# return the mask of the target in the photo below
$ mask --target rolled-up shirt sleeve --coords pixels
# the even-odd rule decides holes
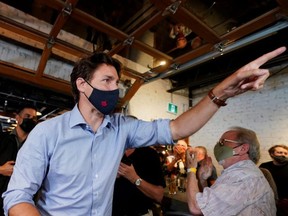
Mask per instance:
[[[19,151],[13,173],[10,180],[7,190],[2,196],[4,200],[4,210],[7,215],[9,209],[16,204],[24,202],[34,204],[33,198],[40,186],[45,175],[47,165],[46,158],[42,156],[48,154],[44,153],[45,151],[45,146],[42,142],[46,139],[44,134],[36,128],[29,134],[32,135],[33,133],[33,140],[28,139],[23,146]],[[29,167],[29,169],[23,169],[23,167]],[[24,150],[29,147],[29,151]],[[38,172],[34,172],[35,169]]]
[[[141,121],[134,121],[132,125],[131,126],[131,131],[134,131],[134,133],[129,133],[131,134],[130,139],[130,143],[129,147],[135,147],[133,148],[148,146],[155,144],[173,144],[175,143],[172,137],[172,135],[170,127],[170,121],[172,120],[166,119],[159,119],[151,122]]]

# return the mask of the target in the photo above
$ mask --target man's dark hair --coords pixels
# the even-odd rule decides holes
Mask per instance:
[[[274,154],[276,148],[279,147],[283,148],[287,150],[288,150],[288,147],[286,145],[278,144],[280,145],[275,145],[271,147],[268,151],[271,157],[272,154]]]
[[[71,85],[72,87],[72,91],[74,98],[75,102],[79,102],[79,92],[77,88],[76,81],[79,77],[81,77],[85,80],[90,81],[94,72],[100,65],[105,64],[112,66],[114,66],[120,78],[121,64],[118,60],[111,57],[108,54],[104,53],[95,53],[92,55],[82,59],[77,63],[75,65],[70,76]]]
[[[36,111],[37,111],[37,107],[33,104],[27,103],[20,103],[15,112],[16,114],[20,114],[23,110],[27,108],[34,109]]]

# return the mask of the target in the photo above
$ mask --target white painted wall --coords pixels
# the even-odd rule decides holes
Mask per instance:
[[[165,118],[174,119],[181,114],[185,110],[187,110],[188,106],[188,98],[183,96],[178,95],[169,93],[167,91],[170,85],[169,81],[165,80],[157,80],[159,81],[152,82],[141,87],[134,96],[131,100],[129,104],[128,113],[135,116],[140,119],[148,121],[159,118]],[[178,114],[176,115],[167,112],[168,104],[171,102],[178,106]]]
[[[271,160],[267,151],[272,145],[279,144],[288,144],[288,85],[288,69],[268,79],[264,87],[261,91],[251,92],[229,99],[227,107],[222,107],[206,125],[189,139],[191,146],[202,145],[206,146],[210,155],[213,155],[213,147],[218,139],[226,129],[232,126],[239,126],[251,129],[255,131],[261,144],[261,156],[260,163]],[[177,117],[166,112],[168,102],[171,102],[171,94],[165,92],[169,85],[168,81],[159,80],[143,86],[131,100],[129,113],[136,116],[141,119],[150,120],[157,118],[167,118],[172,119]],[[182,114],[182,106],[188,107],[188,98],[177,95],[173,95],[173,103],[177,104],[179,108],[179,114]],[[196,104],[213,86],[197,90],[193,92],[193,104]],[[213,161],[219,173],[223,169],[218,165],[213,156]]]

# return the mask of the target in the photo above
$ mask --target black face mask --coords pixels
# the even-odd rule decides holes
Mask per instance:
[[[277,163],[281,164],[285,165],[284,164],[288,163],[288,158],[284,156],[271,156]]]
[[[36,125],[36,121],[35,121],[32,119],[28,118],[24,118],[22,124],[21,122],[20,127],[24,132],[29,133]]]
[[[94,88],[90,83],[86,81],[93,89],[93,90],[91,94],[88,99],[94,107],[102,113],[102,114],[107,115],[111,113],[115,108],[117,104],[119,97],[119,89],[114,90],[110,91],[104,91]]]

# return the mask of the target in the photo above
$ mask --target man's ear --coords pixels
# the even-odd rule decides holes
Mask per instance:
[[[78,87],[79,92],[85,92],[85,86],[86,82],[83,78],[79,77],[80,78],[77,78],[76,83],[77,89]]]
[[[243,152],[248,153],[250,148],[250,145],[248,143],[244,143],[241,148],[241,152]]]
[[[19,114],[15,114],[15,118],[18,124],[20,124],[19,121],[20,123],[20,118]]]

